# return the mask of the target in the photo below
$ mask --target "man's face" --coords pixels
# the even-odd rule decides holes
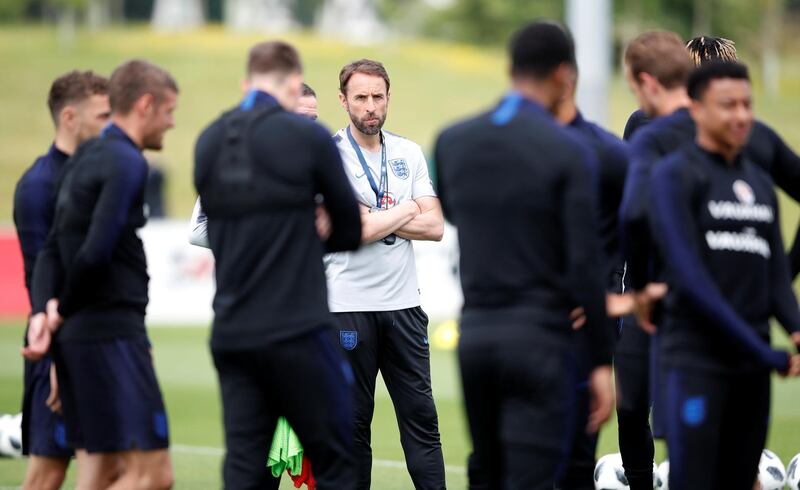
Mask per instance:
[[[635,96],[640,109],[649,117],[657,117],[656,108],[651,95],[645,86],[645,82],[636,78],[631,71],[629,66],[626,63],[624,71],[626,80],[631,90]]]
[[[726,78],[712,80],[700,100],[693,101],[691,111],[699,130],[704,132],[722,147],[738,151],[747,143],[753,123],[751,87],[749,81],[745,80]]]
[[[317,120],[318,116],[317,101],[316,97],[311,95],[302,96],[298,99],[298,103],[295,109],[295,113],[308,117],[312,120]]]
[[[75,127],[78,144],[99,135],[101,131],[108,121],[110,116],[110,108],[108,95],[99,95],[95,94],[81,102],[76,107],[75,117],[76,121]]]
[[[163,146],[163,139],[165,132],[174,126],[174,122],[173,113],[177,104],[177,95],[174,91],[167,89],[160,99],[154,99],[151,105],[147,110],[145,126],[143,133],[143,149],[161,150]]]
[[[354,73],[346,85],[346,94],[340,94],[340,102],[348,114],[354,126],[362,133],[368,135],[375,135],[379,133],[387,116],[389,97],[385,81],[382,77],[359,73]]]

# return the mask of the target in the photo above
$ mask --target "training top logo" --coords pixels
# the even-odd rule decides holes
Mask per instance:
[[[752,189],[748,183],[742,180],[736,180],[733,184],[733,190],[736,196],[740,202],[746,205],[753,205],[755,202],[755,197],[754,193]]]
[[[403,157],[399,159],[393,159],[388,162],[391,168],[394,175],[400,179],[405,180],[409,177],[410,173],[409,168],[407,162]]]
[[[708,208],[709,212],[714,219],[722,220],[745,221],[754,221],[766,223],[772,223],[774,220],[774,212],[772,206],[765,204],[757,204],[755,193],[749,184],[743,180],[738,179],[732,184],[732,189],[738,201],[717,201],[713,200],[708,202]]]

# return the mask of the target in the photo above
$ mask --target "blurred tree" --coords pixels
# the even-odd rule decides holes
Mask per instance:
[[[24,0],[0,0],[0,22],[5,22],[20,19],[26,11],[28,2]]]
[[[527,0],[456,0],[452,6],[433,13],[424,26],[424,32],[435,37],[441,37],[480,44],[495,44],[504,43],[512,32],[534,18],[544,17],[559,19],[563,18],[564,0],[538,0],[534,2]]]
[[[296,21],[303,27],[311,27],[317,19],[318,14],[324,0],[295,0],[291,6],[292,13]]]
[[[437,0],[381,0],[377,0],[377,9],[379,17],[388,25],[391,27],[392,31],[404,34],[416,34],[424,30],[425,24],[432,14],[433,10],[431,3],[435,3]],[[450,0],[438,0],[447,2]]]
[[[695,36],[703,35],[711,32],[712,28],[712,14],[713,4],[712,0],[694,0],[693,4],[692,35]]]
[[[111,1],[117,2],[122,1],[123,5],[123,15],[124,19],[138,21],[145,21],[149,20],[153,12],[154,0],[96,0],[97,1],[109,3]]]
[[[223,8],[224,0],[208,0],[206,6],[207,20],[211,22],[223,22]]]

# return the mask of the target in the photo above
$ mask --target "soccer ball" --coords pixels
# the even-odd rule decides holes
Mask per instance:
[[[786,472],[784,466],[776,454],[769,450],[763,449],[758,470],[758,479],[761,486],[762,490],[782,490],[786,479]]]
[[[21,428],[22,414],[16,415],[4,415],[0,416],[0,456],[13,457],[17,458],[22,457],[22,441]]]
[[[617,453],[602,456],[597,462],[594,473],[594,482],[596,490],[629,490],[628,481],[623,470],[621,455]]]
[[[666,460],[657,467],[655,474],[655,483],[654,488],[657,490],[668,490],[669,488],[668,480],[669,472],[669,462],[670,461]]]
[[[786,481],[785,483],[789,490],[800,490],[800,454],[796,454],[791,460],[787,469],[786,476]]]

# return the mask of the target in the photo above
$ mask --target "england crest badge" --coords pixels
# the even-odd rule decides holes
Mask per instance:
[[[340,343],[342,347],[346,350],[353,350],[357,346],[358,340],[358,331],[349,331],[341,330],[340,333]]]
[[[405,180],[410,176],[409,168],[406,159],[403,158],[399,159],[393,159],[388,162],[391,168],[394,175],[400,179]]]

